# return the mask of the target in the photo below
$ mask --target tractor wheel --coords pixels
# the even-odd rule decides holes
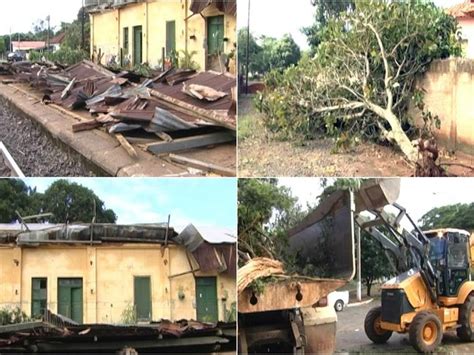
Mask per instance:
[[[460,327],[457,330],[457,334],[460,339],[467,342],[474,342],[474,296],[469,296],[464,303],[464,304],[459,307],[459,323]]]
[[[382,307],[377,307],[370,310],[365,319],[364,326],[367,337],[373,342],[377,344],[383,344],[387,342],[392,335],[392,331],[385,330],[381,328],[381,323],[382,319],[381,315]]]
[[[412,345],[418,352],[425,353],[432,353],[441,343],[443,335],[443,330],[441,322],[438,316],[433,313],[424,311],[417,314],[410,325],[409,332],[409,338]]]

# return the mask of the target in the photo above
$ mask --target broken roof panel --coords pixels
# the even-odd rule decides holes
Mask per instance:
[[[224,13],[232,16],[236,16],[237,5],[236,4],[236,0],[192,0],[190,7],[190,11],[194,13],[194,14],[198,14],[205,10],[208,7],[214,4],[218,10]]]
[[[162,83],[154,84],[153,88],[157,91],[174,99],[179,100],[203,109],[210,110],[216,110],[229,111],[232,105],[232,90],[236,85],[236,78],[232,75],[225,73],[224,74],[211,71],[207,71],[198,74],[186,82],[186,85],[190,85],[194,84],[209,87],[217,91],[226,93],[228,95],[223,98],[214,102],[203,101],[185,94],[182,90],[183,89],[182,85],[177,85],[171,86]]]

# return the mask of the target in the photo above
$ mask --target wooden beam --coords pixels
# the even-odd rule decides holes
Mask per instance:
[[[94,129],[98,128],[102,126],[103,125],[95,120],[88,120],[90,121],[85,121],[73,124],[72,127],[73,132],[76,133],[83,131],[91,130]]]
[[[230,177],[236,177],[236,170],[226,168],[218,165],[197,160],[186,157],[180,155],[170,154],[169,157],[171,161],[184,165],[188,166],[204,171],[218,174],[223,176]]]
[[[118,140],[121,145],[132,158],[137,159],[138,157],[138,155],[136,151],[133,147],[122,134],[118,133],[116,134],[115,135],[116,139]]]
[[[170,153],[198,148],[231,142],[235,142],[235,136],[229,132],[219,132],[208,134],[189,137],[180,139],[176,139],[171,142],[162,142],[151,144],[147,146],[147,150],[157,155]]]

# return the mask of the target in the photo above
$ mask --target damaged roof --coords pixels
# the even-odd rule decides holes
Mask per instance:
[[[228,15],[236,16],[237,9],[236,0],[192,0],[190,7],[190,11],[196,14],[200,13],[213,4],[215,5],[218,10]]]
[[[179,235],[175,229],[164,224],[141,224],[131,225],[97,224],[29,224],[25,226],[18,224],[0,225],[0,244],[14,244],[29,247],[38,247],[42,245],[58,244],[62,245],[89,244],[100,245],[106,243],[124,243],[157,244],[162,245],[170,244],[184,246],[189,253],[193,255],[201,271],[225,273],[232,276],[236,274],[236,238],[224,230],[209,228],[199,229],[190,223]]]

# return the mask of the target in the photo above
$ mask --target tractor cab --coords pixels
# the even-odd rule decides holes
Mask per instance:
[[[467,231],[455,229],[439,229],[425,232],[424,233],[430,242],[429,247],[429,258],[432,265],[438,275],[437,292],[439,296],[452,297],[456,297],[461,286],[465,281],[470,281],[470,235]]]

